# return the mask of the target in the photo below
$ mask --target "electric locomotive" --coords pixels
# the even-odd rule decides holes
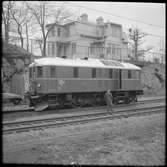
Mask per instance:
[[[54,58],[43,58],[37,59],[29,66],[30,92],[30,97],[33,105],[45,103],[49,106],[65,107],[66,106],[82,106],[103,105],[105,104],[104,95],[107,90],[110,89],[113,96],[113,103],[117,104],[121,102],[125,103],[129,103],[133,101],[137,101],[137,96],[143,94],[143,92],[140,80],[140,74],[141,68],[135,65],[128,63],[111,60],[93,59],[89,58],[85,59],[68,59],[56,57]]]

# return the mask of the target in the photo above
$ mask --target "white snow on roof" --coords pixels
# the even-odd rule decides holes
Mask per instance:
[[[107,68],[122,69],[126,69],[141,70],[141,68],[135,65],[128,63],[120,62],[112,60],[109,60],[107,64],[102,62],[107,62],[106,60],[92,59],[90,58],[86,60],[82,59],[67,59],[56,57],[54,58],[49,57],[45,58],[35,59],[36,60],[32,63],[31,63],[29,67],[38,66],[64,66],[79,67],[83,67],[100,68]]]
[[[128,69],[132,69],[141,70],[141,68],[140,67],[130,63],[121,62],[121,63],[124,67],[124,68]]]

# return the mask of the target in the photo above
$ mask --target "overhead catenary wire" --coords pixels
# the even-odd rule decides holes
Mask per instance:
[[[156,24],[149,23],[139,20],[127,17],[119,15],[109,12],[104,11],[97,9],[92,8],[80,5],[73,3],[69,2],[71,3],[67,2],[66,3],[80,7],[85,8],[89,10],[94,10],[94,11],[103,13],[117,17],[124,19],[134,21],[132,22],[137,22],[151,26],[156,27],[163,29],[165,28],[165,27],[158,25],[154,25]]]

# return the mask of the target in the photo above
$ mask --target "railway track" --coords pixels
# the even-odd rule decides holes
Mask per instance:
[[[43,130],[47,128],[58,127],[72,125],[87,123],[100,120],[119,119],[125,117],[135,116],[147,114],[157,113],[165,111],[165,109],[166,105],[163,103],[158,103],[160,104],[155,104],[151,106],[149,104],[146,106],[136,106],[129,109],[120,108],[117,110],[112,114],[111,112],[107,112],[101,109],[99,111],[101,112],[97,112],[91,113],[76,115],[66,116],[47,118],[22,121],[4,122],[3,123],[3,132],[4,136],[5,134],[25,132],[33,130]]]

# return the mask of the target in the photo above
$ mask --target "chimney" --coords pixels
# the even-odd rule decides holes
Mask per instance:
[[[80,16],[81,20],[81,22],[88,22],[88,15],[85,13]]]
[[[103,22],[103,18],[102,17],[98,17],[96,20],[97,25],[103,25],[104,23]]]

